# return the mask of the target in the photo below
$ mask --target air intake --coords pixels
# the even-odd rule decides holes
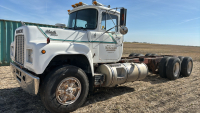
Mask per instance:
[[[23,65],[24,63],[24,35],[17,35],[15,38],[15,43],[16,41],[15,45],[16,49],[15,47],[15,60],[18,64]]]

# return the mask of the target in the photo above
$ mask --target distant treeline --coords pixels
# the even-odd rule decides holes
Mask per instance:
[[[143,42],[138,42],[134,41],[132,42],[124,41],[127,43],[144,43],[151,44],[155,44],[157,43],[153,43]]]

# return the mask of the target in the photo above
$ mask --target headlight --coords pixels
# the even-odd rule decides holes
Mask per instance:
[[[32,63],[33,59],[33,53],[32,49],[27,49],[27,62]]]

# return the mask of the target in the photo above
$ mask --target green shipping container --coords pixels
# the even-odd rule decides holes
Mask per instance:
[[[14,37],[14,35],[15,29],[23,25],[21,23],[20,21],[4,20],[0,19],[0,66],[9,66],[11,61],[10,56],[10,45],[12,41],[13,43]],[[48,25],[35,23],[25,22],[23,22],[27,25],[33,25],[41,27],[51,27],[56,28],[56,26],[54,25]]]

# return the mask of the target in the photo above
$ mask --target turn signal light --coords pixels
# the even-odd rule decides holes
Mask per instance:
[[[70,12],[70,10],[67,11]]]
[[[94,1],[93,4],[97,5],[97,1]]]
[[[41,53],[44,54],[47,52],[44,50],[42,50]]]

